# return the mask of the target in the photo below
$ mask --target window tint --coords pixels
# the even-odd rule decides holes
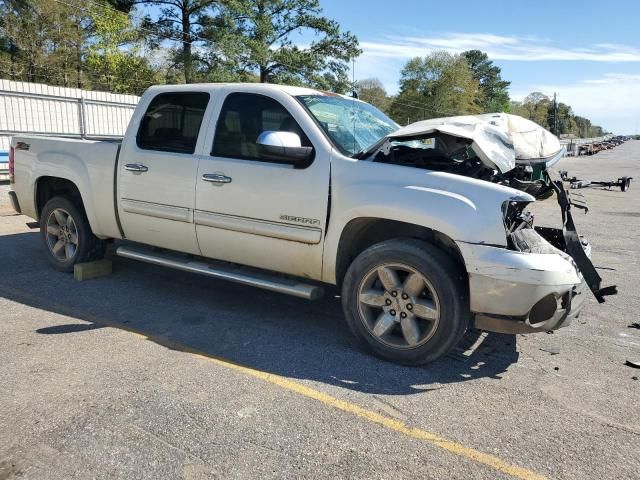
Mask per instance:
[[[286,131],[298,134],[301,139],[302,146],[312,146],[309,140],[297,123],[289,113],[280,103],[273,99],[262,95],[255,94],[233,93],[227,97],[221,111],[216,130],[212,155],[222,157],[259,160],[257,150],[257,138],[263,131]]]
[[[180,153],[194,153],[199,131],[209,99],[209,93],[163,93],[155,97],[150,104],[141,122],[137,137],[137,144],[139,148]]]

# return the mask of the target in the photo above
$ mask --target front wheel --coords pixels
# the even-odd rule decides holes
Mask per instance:
[[[470,317],[464,274],[459,266],[446,254],[431,244],[410,239],[384,241],[371,247],[359,255],[350,266],[344,279],[342,297],[344,310],[348,325],[359,341],[378,356],[394,362],[409,365],[417,365],[431,362],[445,354],[456,345],[466,330]]]
[[[54,197],[46,203],[40,217],[40,228],[42,239],[47,251],[47,260],[57,270],[65,272],[72,272],[75,264],[99,259],[103,257],[106,249],[106,242],[95,237],[92,232],[84,211],[68,199],[64,197]]]

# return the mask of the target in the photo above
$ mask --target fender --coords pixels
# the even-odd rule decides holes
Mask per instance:
[[[37,206],[35,199],[38,182],[44,177],[53,177],[68,180],[75,185],[80,193],[90,226],[95,235],[102,238],[121,238],[116,223],[113,202],[104,201],[113,197],[113,170],[118,147],[117,143],[110,142],[66,140],[75,143],[78,148],[67,151],[61,151],[57,143],[62,140],[57,139],[52,142],[45,139],[32,139],[30,172],[33,176],[30,182],[34,200],[34,213]]]
[[[334,159],[332,175],[332,214],[326,236],[323,263],[323,280],[335,284],[335,270],[340,238],[344,229],[352,220],[365,217],[399,221],[436,230],[456,241],[505,247],[507,243],[501,208],[504,202],[513,199],[534,201],[533,197],[517,190],[484,181],[452,174],[422,170],[416,168],[354,160],[341,158]]]

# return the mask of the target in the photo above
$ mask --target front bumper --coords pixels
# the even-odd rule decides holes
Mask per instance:
[[[510,233],[516,250],[459,242],[458,245],[465,260],[469,277],[471,311],[475,314],[476,328],[503,333],[528,333],[553,330],[569,325],[572,319],[578,316],[583,306],[587,290],[591,291],[600,304],[609,295],[617,294],[616,286],[603,287],[601,279],[589,257],[591,248],[577,232],[571,212],[571,205],[584,209],[585,205],[572,201],[561,180],[555,172],[546,169],[546,177],[550,186],[555,192],[562,216],[562,229],[543,227],[522,230]]]
[[[584,279],[569,256],[560,252],[556,254],[545,254],[525,253],[485,245],[458,243],[467,264],[469,279],[470,308],[475,316],[475,326],[480,329],[502,333],[531,333],[553,330],[569,325],[572,319],[578,316],[582,308],[588,287]]]

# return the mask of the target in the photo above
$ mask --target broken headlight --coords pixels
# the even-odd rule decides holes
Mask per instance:
[[[515,200],[504,201],[502,205],[503,220],[506,232],[509,234],[523,228],[533,228],[533,215],[529,212],[524,210],[529,203],[529,201]]]

